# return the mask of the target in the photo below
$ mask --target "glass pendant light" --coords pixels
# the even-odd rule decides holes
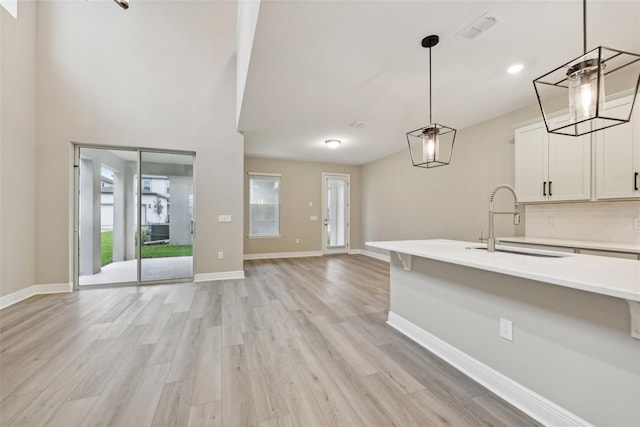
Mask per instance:
[[[586,19],[587,15],[586,0],[583,0],[583,55],[533,81],[545,124],[549,133],[574,136],[578,136],[629,122],[640,84],[640,55],[601,46],[587,53]],[[614,109],[607,110],[605,102],[631,95],[632,101],[623,107],[618,106]],[[568,110],[568,119],[565,117]],[[606,92],[605,88],[611,91]],[[605,76],[607,81],[605,86]]]
[[[456,130],[452,128],[436,123],[432,122],[432,109],[431,48],[439,43],[439,37],[436,35],[431,35],[422,39],[422,46],[429,49],[429,124],[406,134],[413,165],[417,167],[429,168],[448,165],[450,162]]]
[[[569,89],[569,119],[570,123],[576,123],[596,117],[599,111],[604,111],[604,79],[599,83],[599,75],[603,73],[605,67],[604,63],[599,64],[597,60],[586,60],[570,67],[567,73],[567,77]]]

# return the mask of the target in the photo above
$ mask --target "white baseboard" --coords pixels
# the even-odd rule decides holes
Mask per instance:
[[[35,295],[34,291],[33,286],[28,287],[16,292],[0,297],[0,310],[5,308],[21,301],[34,295]]]
[[[360,249],[349,249],[348,254],[351,255],[357,255],[362,254],[362,250]]]
[[[37,285],[31,286],[10,294],[0,297],[0,309],[3,309],[35,295],[44,294],[64,293],[72,291],[72,284],[68,283],[63,283],[61,284]]]
[[[194,282],[215,281],[223,280],[240,279],[245,279],[244,271],[240,271],[235,271],[217,272],[209,273],[195,274],[194,278]]]
[[[533,418],[545,425],[554,426],[593,426],[591,424],[556,404],[532,391],[501,373],[475,359],[398,315],[390,311],[387,323],[400,332],[416,342],[471,378]]]
[[[36,294],[45,294],[64,293],[71,292],[73,289],[72,283],[64,283],[60,284],[36,285],[33,286]]]
[[[251,254],[244,254],[244,260],[274,259],[281,258],[287,258],[310,257],[323,256],[323,251],[303,251],[301,252],[289,252],[273,253]]]
[[[365,250],[361,250],[360,253],[367,256],[383,261],[388,262],[390,262],[390,256],[371,251]]]

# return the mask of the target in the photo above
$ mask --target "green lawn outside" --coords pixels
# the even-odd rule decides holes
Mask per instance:
[[[188,256],[192,255],[192,245],[174,246],[166,244],[161,244],[157,245],[142,245],[142,258],[154,258],[167,257]],[[101,259],[102,267],[112,262],[113,254],[112,245],[113,247],[113,235],[112,231],[101,232]]]
[[[107,232],[101,232],[101,265],[104,266],[111,263],[113,256],[112,252],[113,238],[113,234],[112,230]]]
[[[142,245],[142,258],[176,257],[179,256],[192,256],[192,245],[174,246],[167,244],[163,244],[161,245]]]

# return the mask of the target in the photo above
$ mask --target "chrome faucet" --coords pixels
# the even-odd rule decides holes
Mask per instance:
[[[517,196],[513,188],[508,185],[504,184],[498,186],[491,192],[489,200],[489,234],[487,240],[487,252],[495,252],[495,240],[494,219],[494,215],[499,214],[506,214],[513,215],[513,224],[517,226],[520,222],[520,215],[518,211],[518,205]],[[494,211],[494,198],[499,189],[508,189],[513,195],[515,204],[514,205],[514,211]]]

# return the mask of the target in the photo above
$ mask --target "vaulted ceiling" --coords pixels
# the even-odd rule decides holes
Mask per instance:
[[[428,123],[428,51],[420,46],[421,39],[430,34],[440,35],[440,42],[433,50],[433,117],[435,121],[460,129],[535,103],[532,80],[582,53],[582,2],[574,0],[541,1],[303,1],[263,0],[260,8],[239,125],[245,136],[245,155],[352,164],[364,164],[407,148],[405,133]],[[588,49],[601,45],[640,53],[640,0],[589,0],[588,5]],[[456,34],[485,14],[497,18],[497,24],[471,41]],[[323,140],[337,138],[343,141],[338,150],[328,150]],[[526,66],[520,74],[508,75],[505,70],[516,62]]]

